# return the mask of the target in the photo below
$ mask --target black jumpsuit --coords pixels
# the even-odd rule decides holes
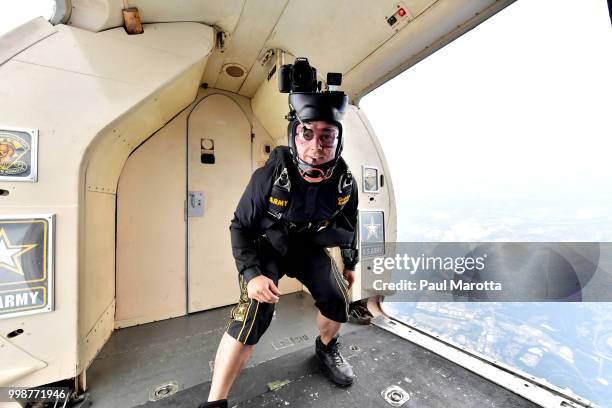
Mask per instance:
[[[338,246],[342,249],[354,249],[350,255],[343,253],[345,268],[354,269],[356,263],[358,199],[356,183],[353,178],[349,200],[325,228],[317,230],[312,225],[320,226],[321,221],[328,220],[340,207],[339,183],[343,170],[336,168],[331,178],[320,183],[308,183],[300,177],[292,162],[286,163],[292,186],[288,208],[282,215],[290,223],[276,221],[268,213],[268,203],[280,154],[278,150],[287,147],[277,147],[264,167],[255,171],[239,202],[230,226],[232,249],[239,274],[240,301],[232,310],[226,330],[232,337],[245,344],[256,344],[271,322],[274,310],[274,303],[259,302],[248,297],[247,284],[250,279],[262,274],[273,280],[276,286],[284,274],[296,278],[306,286],[315,300],[315,304],[325,317],[338,322],[347,322],[350,296],[342,273],[325,248]]]

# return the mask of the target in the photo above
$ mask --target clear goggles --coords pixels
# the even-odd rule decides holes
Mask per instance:
[[[329,127],[316,131],[312,128],[303,123],[303,126],[299,133],[301,139],[306,142],[310,142],[317,138],[320,146],[326,148],[333,147],[336,145],[339,133],[337,128],[333,127]]]

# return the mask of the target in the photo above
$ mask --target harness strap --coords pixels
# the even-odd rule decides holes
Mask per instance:
[[[272,217],[275,222],[283,222],[291,232],[300,232],[309,231],[314,232],[319,231],[327,227],[331,222],[342,210],[348,201],[352,191],[353,176],[348,167],[342,158],[340,158],[336,169],[342,172],[338,182],[338,189],[337,208],[327,219],[316,222],[310,222],[304,225],[300,226],[283,217],[283,216],[289,205],[291,197],[291,183],[289,175],[288,167],[292,160],[289,149],[285,147],[276,147],[277,155],[271,155],[270,159],[279,157],[274,177],[274,181],[268,201],[268,209],[267,213]]]

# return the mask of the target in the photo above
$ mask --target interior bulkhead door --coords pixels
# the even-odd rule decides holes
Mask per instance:
[[[188,265],[188,313],[235,303],[238,298],[237,271],[231,250],[229,227],[236,206],[252,174],[251,153],[251,126],[246,116],[237,103],[225,95],[213,94],[202,100],[194,109],[188,119],[187,195],[188,223],[187,261]]]

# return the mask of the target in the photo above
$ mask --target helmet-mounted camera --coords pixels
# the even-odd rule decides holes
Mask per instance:
[[[316,68],[310,65],[307,58],[298,57],[293,64],[286,64],[281,66],[279,70],[279,92],[284,93],[302,92],[309,93],[314,93],[321,90],[321,82],[317,80],[317,72]],[[340,86],[342,81],[342,73],[329,72],[326,79],[329,90],[333,91],[335,87]]]
[[[324,174],[323,178],[329,178],[334,170],[343,148],[342,127],[341,121],[348,103],[348,97],[344,92],[335,90],[342,83],[342,73],[327,73],[327,85],[325,91],[321,91],[321,82],[317,80],[317,69],[310,65],[307,58],[296,58],[294,64],[287,64],[280,67],[278,77],[278,84],[280,93],[289,93],[288,99],[290,112],[286,117],[289,121],[288,132],[288,144],[295,162],[302,174],[309,173]],[[294,136],[298,124],[313,121],[325,121],[338,127],[338,141],[334,159],[329,162],[314,166],[304,163],[297,155]]]
[[[282,65],[279,70],[279,89],[281,93],[300,92],[316,92],[318,87],[320,90],[320,85],[317,81],[317,73],[316,68],[310,66],[309,61],[305,58],[296,58],[295,63]]]

